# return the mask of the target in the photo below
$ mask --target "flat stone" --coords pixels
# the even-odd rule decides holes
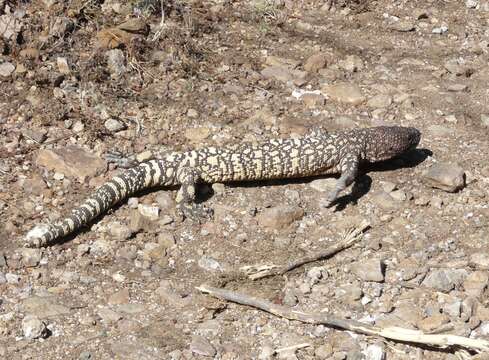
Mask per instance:
[[[384,281],[383,265],[380,259],[369,259],[368,260],[358,261],[351,266],[353,273],[358,276],[361,280],[365,281],[382,282]]]
[[[393,190],[389,195],[394,199],[398,201],[405,201],[408,197],[407,193],[405,191],[401,190]]]
[[[378,191],[376,191],[372,193],[371,198],[372,203],[382,209],[387,211],[392,210],[398,208],[399,205],[397,201],[389,194],[382,190]]]
[[[333,354],[333,349],[331,345],[332,344],[322,344],[316,348],[314,354],[316,359],[329,359]]]
[[[358,285],[348,284],[347,285],[343,285],[336,288],[335,291],[335,297],[339,298],[343,301],[345,302],[349,302],[356,301],[361,299],[363,295],[363,291],[362,290]]]
[[[309,108],[316,108],[321,106],[325,104],[325,100],[324,96],[320,94],[315,94],[307,93],[300,97],[306,107]]]
[[[431,125],[428,127],[428,131],[435,137],[443,138],[453,136],[454,134],[454,130],[448,127],[441,125]]]
[[[44,318],[55,317],[69,314],[70,310],[68,307],[61,305],[56,302],[56,297],[52,296],[47,297],[31,296],[31,297],[24,299],[21,304],[23,311],[29,314],[36,316],[40,318]]]
[[[317,53],[310,56],[306,61],[304,65],[304,70],[308,71],[306,72],[314,73],[327,66],[327,59],[326,55],[321,53]]]
[[[321,88],[322,92],[330,98],[335,101],[352,105],[358,105],[364,102],[366,99],[361,90],[357,85],[349,83],[338,83],[333,85],[325,85]]]
[[[140,214],[150,219],[151,220],[156,220],[158,219],[160,210],[159,208],[160,207],[143,204],[139,204],[138,206],[138,210]]]
[[[36,164],[47,168],[56,172],[62,173],[66,176],[78,178],[82,183],[87,177],[93,177],[103,172],[107,166],[105,160],[88,152],[82,148],[71,145],[69,146],[53,150],[43,149],[39,151],[36,160]]]
[[[211,130],[207,127],[198,127],[196,128],[187,128],[185,131],[185,137],[189,140],[193,142],[198,142],[202,141],[207,138],[208,138],[211,133]]]
[[[484,269],[489,270],[489,255],[485,252],[477,252],[470,255],[470,263],[475,265],[477,267]]]
[[[294,221],[298,220],[304,216],[304,211],[302,208],[294,206],[284,206],[276,206],[271,208],[267,208],[256,217],[260,226],[267,228],[271,230],[279,230],[291,225]]]
[[[136,210],[135,210],[131,212],[130,219],[129,227],[132,233],[136,233],[142,231],[150,231],[154,230],[157,226],[157,222],[153,220],[146,216],[142,215],[140,211]],[[140,203],[138,206],[141,205]]]
[[[425,318],[420,321],[417,322],[418,327],[422,330],[426,332],[429,332],[439,328],[443,325],[448,323],[449,322],[449,318],[447,315],[438,313],[431,316]]]
[[[105,128],[110,131],[113,132],[118,132],[123,130],[127,128],[126,127],[124,123],[118,120],[112,118],[108,118],[104,123]]]
[[[37,174],[33,174],[31,177],[24,179],[23,180],[20,184],[21,187],[24,192],[28,194],[39,195],[43,193],[43,191],[47,189],[47,186],[44,180],[41,176]]]
[[[388,95],[384,94],[380,94],[373,97],[367,101],[367,106],[371,107],[372,108],[386,108],[390,106],[392,102],[392,97]]]
[[[122,289],[118,291],[109,296],[108,300],[108,304],[112,305],[116,305],[125,304],[129,303],[130,298],[128,289]]]
[[[381,185],[383,189],[386,193],[390,193],[397,189],[397,185],[395,183],[388,181],[383,181],[382,180]]]
[[[453,84],[448,86],[447,90],[453,92],[458,92],[467,91],[468,87],[468,85],[464,84]]]
[[[199,259],[198,264],[202,269],[209,271],[223,271],[223,268],[219,261],[215,259],[212,257],[204,255]]]
[[[274,79],[283,82],[287,82],[291,81],[304,80],[306,76],[306,72],[282,66],[269,66],[265,68],[261,71],[262,76],[268,79]]]
[[[22,264],[26,267],[34,267],[38,265],[39,265],[41,259],[42,253],[42,249],[30,248],[24,248],[19,250],[20,252]]]
[[[146,310],[146,306],[142,304],[132,303],[128,303],[126,304],[121,304],[117,306],[117,310],[120,312],[127,314],[133,315],[137,314],[142,313]]]
[[[465,291],[468,296],[478,297],[482,296],[489,283],[489,276],[487,271],[475,271],[467,276],[463,284]]]
[[[333,178],[325,178],[321,179],[316,179],[310,182],[309,186],[313,189],[320,192],[324,192],[328,193],[334,189],[337,183],[337,179]]]
[[[195,335],[193,336],[192,337],[192,341],[190,345],[190,351],[195,354],[204,356],[209,357],[213,357],[215,356],[217,352],[216,350],[208,340],[201,336]]]
[[[400,20],[391,25],[391,29],[400,32],[408,32],[413,31],[415,30],[415,26],[413,22],[410,20]]]
[[[448,292],[453,289],[457,286],[461,285],[467,275],[467,271],[462,269],[438,269],[430,272],[423,281],[422,284],[428,287],[433,288],[442,292]]]
[[[130,238],[132,234],[132,232],[130,228],[126,225],[119,222],[113,222],[108,225],[110,234],[116,239],[121,240],[126,240]]]
[[[461,189],[465,186],[465,173],[463,169],[457,164],[445,163],[436,163],[428,169],[423,172],[422,176],[423,182],[429,186],[443,190],[447,192],[455,192]]]
[[[97,310],[97,315],[101,318],[103,322],[107,324],[111,324],[116,322],[121,319],[123,319],[121,315],[115,311],[109,308],[104,307]]]

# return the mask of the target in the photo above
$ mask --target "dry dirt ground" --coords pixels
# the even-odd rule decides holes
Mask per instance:
[[[380,1],[204,1],[0,0],[0,358],[8,359],[419,359],[487,358],[480,354],[397,342],[286,320],[251,308],[221,301],[200,293],[195,287],[205,283],[246,293],[303,311],[327,312],[381,326],[396,325],[411,329],[489,339],[488,268],[489,128],[489,2],[484,0]],[[397,160],[368,169],[337,206],[325,210],[319,203],[331,186],[331,178],[203,186],[201,197],[214,211],[214,219],[201,224],[178,220],[174,208],[175,189],[156,189],[133,198],[61,244],[42,249],[24,249],[23,236],[34,225],[58,218],[121,168],[106,162],[105,154],[116,150],[142,161],[170,150],[301,135],[317,125],[330,130],[392,124],[418,127],[423,134],[419,149]],[[280,264],[319,251],[339,241],[343,233],[366,218],[372,226],[358,243],[328,259],[305,265],[283,275],[254,281],[239,273],[243,265]]]

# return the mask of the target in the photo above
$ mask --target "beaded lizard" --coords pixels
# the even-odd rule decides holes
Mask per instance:
[[[160,159],[146,161],[114,177],[99,188],[79,206],[73,209],[70,215],[55,224],[35,226],[26,236],[27,245],[36,247],[45,246],[76,231],[123,199],[139,191],[156,186],[166,186],[181,185],[176,198],[177,208],[180,214],[191,219],[198,219],[209,215],[209,211],[205,206],[195,203],[196,193],[196,185],[200,182],[212,183],[219,182],[242,181],[304,177],[325,174],[341,173],[335,188],[327,197],[327,205],[331,205],[341,192],[357,178],[359,163],[388,160],[416,147],[422,134],[415,128],[395,126],[376,127],[328,133],[322,130],[316,130],[301,138],[274,139],[255,144],[249,143],[220,147],[206,147],[185,152],[173,152]]]

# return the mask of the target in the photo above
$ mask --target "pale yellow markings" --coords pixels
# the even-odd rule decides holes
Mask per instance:
[[[70,231],[71,231],[75,228],[75,224],[73,220],[71,218],[67,218],[66,221]]]
[[[99,214],[101,211],[99,203],[94,199],[90,198],[85,201],[90,204],[93,208],[95,208],[96,213]]]
[[[241,157],[239,154],[235,153],[236,154],[231,154],[231,161],[233,165],[233,173],[234,171],[233,177],[235,180],[239,180],[243,178],[244,176],[243,165]]]
[[[152,179],[150,175],[150,171],[152,167],[147,163],[144,163],[140,165],[144,168],[145,168],[145,175],[144,182],[145,186],[147,186],[151,184]]]
[[[187,166],[191,167],[195,167],[197,163],[198,154],[196,150],[195,152],[194,150],[187,153],[186,160],[187,162]]]
[[[182,189],[180,189],[177,193],[176,197],[175,201],[176,199],[176,203],[178,203],[182,202],[183,198]]]
[[[167,178],[170,179],[173,175],[174,171],[172,167],[170,167],[166,169],[165,173]]]
[[[315,151],[313,149],[309,148],[305,149],[303,152],[305,153],[303,154],[310,155],[311,155],[315,153]]]
[[[302,145],[302,141],[299,139],[296,138],[292,139],[292,141],[295,147],[301,147]]]
[[[261,177],[263,174],[263,163],[262,158],[255,158],[257,159],[253,159],[252,164],[253,162],[253,166],[258,177]]]
[[[127,189],[127,185],[125,183],[120,177],[116,176],[113,179],[114,181],[118,183],[123,190],[125,192],[120,196],[125,196],[127,193],[129,189]]]
[[[88,210],[90,214],[94,212],[92,210],[90,206],[91,205],[89,205],[85,203],[86,204],[82,204],[80,207],[84,208]]]
[[[187,186],[186,189],[188,195],[193,198],[195,194],[195,187],[193,186]]]
[[[152,167],[154,171],[153,177],[152,178],[152,182],[153,184],[157,184],[159,179],[161,175],[161,171],[159,165],[158,167],[158,163],[156,160],[152,160],[151,163]]]
[[[112,189],[113,189],[117,197],[120,198],[121,196],[121,195],[118,189],[113,183],[109,182],[106,184]]]
[[[216,156],[211,156],[207,158],[206,161],[210,166],[218,166],[219,162],[218,161],[218,157]]]

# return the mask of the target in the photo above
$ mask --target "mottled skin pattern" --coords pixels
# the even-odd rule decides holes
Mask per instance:
[[[275,139],[256,144],[247,143],[219,148],[215,147],[206,147],[198,150],[171,153],[162,159],[147,161],[113,178],[98,189],[79,206],[72,210],[70,215],[55,225],[42,225],[35,228],[26,235],[28,245],[37,247],[47,245],[57,239],[68,235],[85,225],[123,199],[139,191],[156,186],[181,185],[176,198],[178,210],[183,216],[195,219],[208,216],[210,212],[203,206],[195,203],[196,185],[200,182],[213,183],[217,182],[242,181],[303,177],[314,175],[340,173],[341,175],[334,190],[326,198],[328,205],[336,200],[340,192],[350,185],[357,177],[359,164],[363,162],[374,162],[390,159],[416,147],[420,139],[420,132],[414,128],[392,126],[361,129],[330,133],[317,130],[302,138],[292,139]]]

